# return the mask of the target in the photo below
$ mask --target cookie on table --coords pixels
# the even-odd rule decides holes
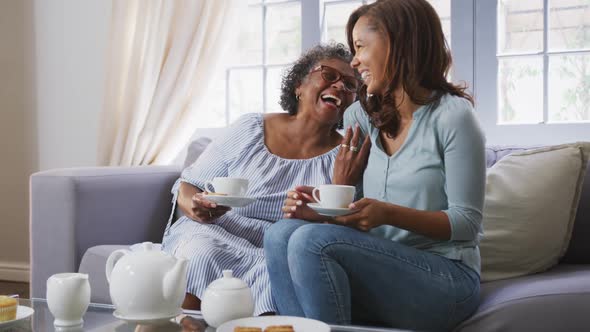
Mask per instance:
[[[262,332],[262,329],[257,327],[235,327],[234,330],[234,332]]]
[[[291,325],[278,325],[276,326],[269,326],[263,331],[266,332],[294,332],[293,326]]]

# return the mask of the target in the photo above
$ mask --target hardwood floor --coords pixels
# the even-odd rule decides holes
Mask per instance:
[[[29,283],[16,282],[0,281],[0,295],[8,295],[17,294],[22,298],[29,298]]]

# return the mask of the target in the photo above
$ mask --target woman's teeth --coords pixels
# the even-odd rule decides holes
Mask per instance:
[[[334,103],[339,107],[340,106],[342,102],[341,99],[335,96],[330,94],[326,94],[321,97],[323,101],[330,101]]]
[[[370,75],[371,74],[367,71],[365,71],[361,73],[361,76],[363,80],[366,80]]]

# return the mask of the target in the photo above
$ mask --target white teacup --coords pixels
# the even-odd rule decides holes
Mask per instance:
[[[242,178],[220,177],[216,177],[211,181],[207,182],[204,187],[206,192],[210,194],[212,193],[225,195],[232,196],[245,196],[247,191],[249,182],[248,179]],[[212,186],[213,190],[209,187]]]
[[[46,296],[49,309],[55,318],[54,325],[64,327],[83,325],[83,317],[90,303],[90,287],[87,274],[73,273],[61,273],[52,275],[47,281],[47,292]]]
[[[318,201],[322,207],[329,208],[347,208],[353,201],[355,193],[355,187],[347,185],[339,185],[325,184],[313,189],[312,195],[316,201]],[[318,196],[318,192],[321,198]]]

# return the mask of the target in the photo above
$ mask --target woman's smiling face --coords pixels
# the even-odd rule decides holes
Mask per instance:
[[[351,66],[357,70],[361,76],[369,94],[383,94],[387,87],[388,83],[385,78],[385,74],[387,57],[387,51],[389,46],[389,42],[385,35],[377,29],[376,25],[372,24],[367,16],[361,16],[354,26],[352,34],[355,53],[353,60],[351,62]]]
[[[356,91],[352,92],[345,88],[345,84],[341,78],[335,82],[328,82],[322,75],[321,66],[328,67],[325,69],[332,72],[336,72],[342,77],[344,74],[349,79],[354,76],[354,71],[347,62],[337,59],[324,59],[315,64],[311,70],[297,89],[296,94],[300,96],[299,104],[305,104],[307,109],[314,109],[316,114],[322,122],[337,124],[343,116],[344,110],[356,99]]]

